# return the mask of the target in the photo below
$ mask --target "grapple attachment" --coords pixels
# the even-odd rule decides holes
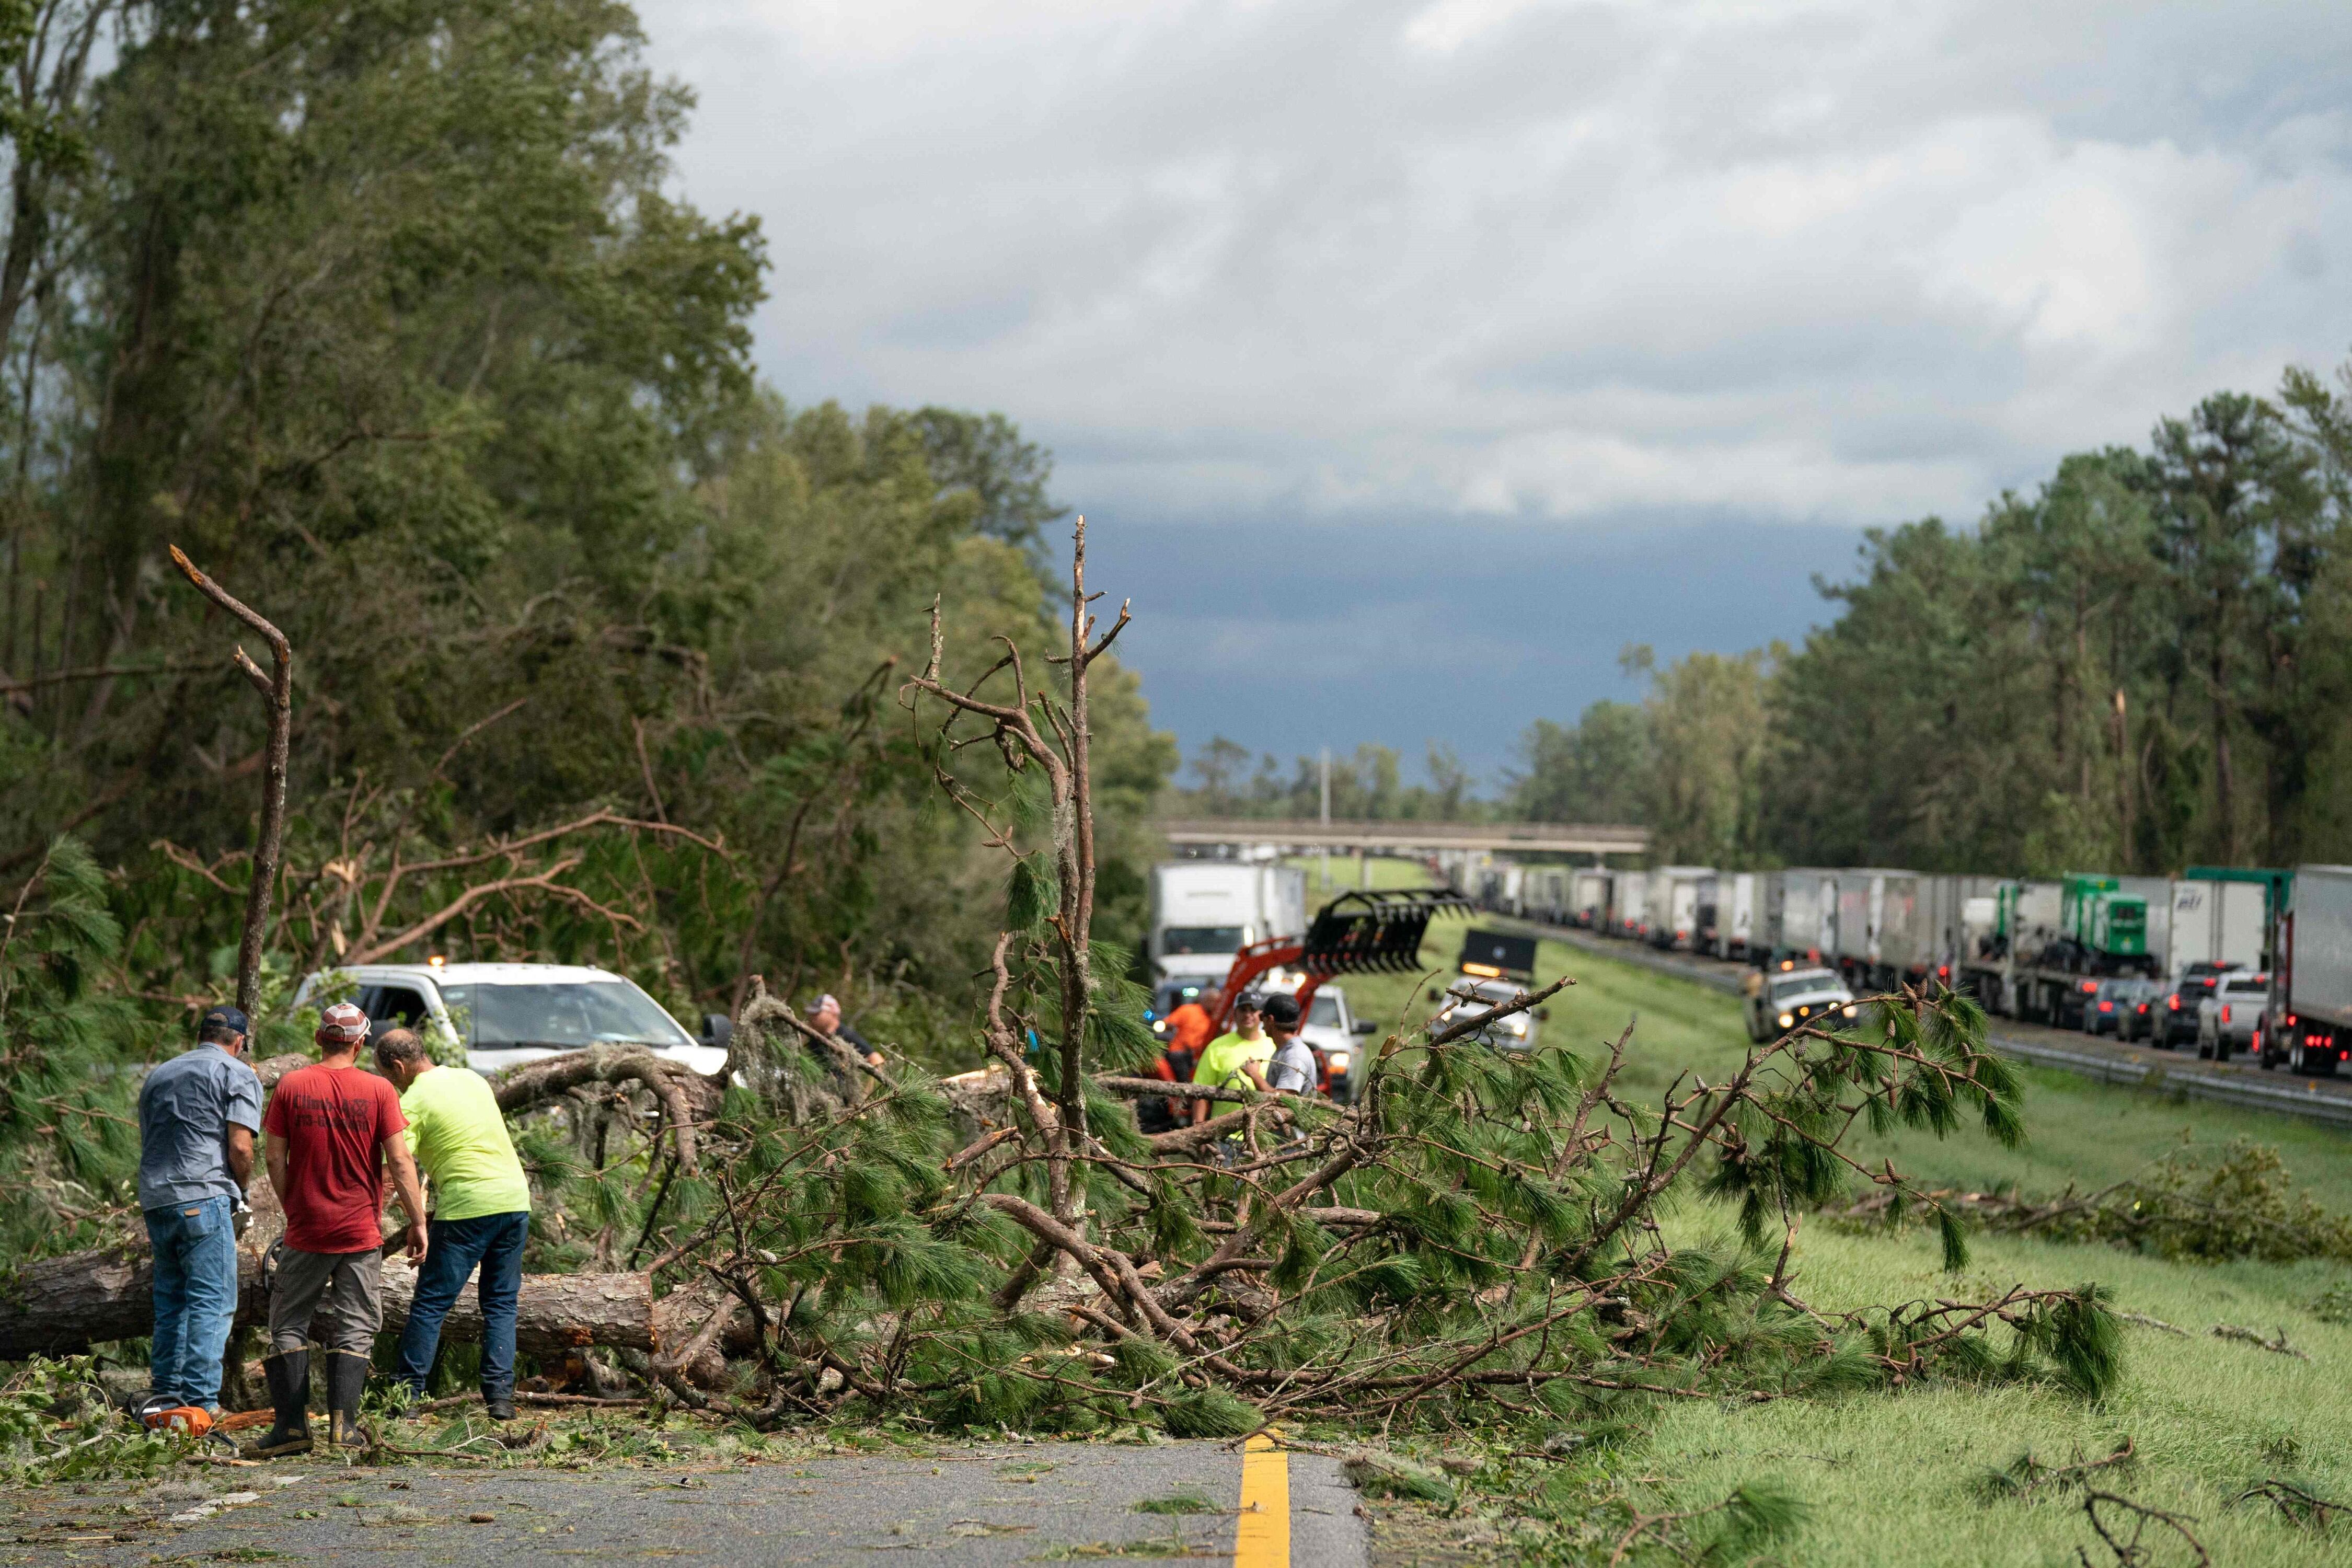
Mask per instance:
[[[1318,980],[1343,973],[1412,972],[1420,967],[1419,949],[1430,921],[1442,912],[1471,912],[1475,906],[1464,896],[1449,890],[1350,891],[1334,900],[1317,914],[1305,938],[1297,966]]]
[[[1307,976],[1296,994],[1303,1010],[1324,980],[1346,973],[1412,972],[1420,967],[1419,948],[1431,919],[1444,912],[1472,913],[1475,907],[1461,894],[1443,889],[1349,891],[1330,901],[1315,917],[1304,937],[1279,937],[1250,944],[1236,954],[1221,992],[1213,1017],[1216,1029],[1223,1030],[1234,1002],[1271,970],[1296,968]]]

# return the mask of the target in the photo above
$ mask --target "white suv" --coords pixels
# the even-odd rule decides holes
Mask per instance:
[[[719,1071],[726,1061],[730,1021],[722,1015],[707,1015],[701,1037],[689,1034],[647,994],[625,977],[596,968],[531,963],[359,964],[309,975],[295,994],[299,1006],[331,979],[356,983],[354,1000],[371,1019],[371,1036],[384,1027],[437,1028],[466,1046],[467,1065],[482,1074],[601,1044],[634,1044],[707,1075]]]

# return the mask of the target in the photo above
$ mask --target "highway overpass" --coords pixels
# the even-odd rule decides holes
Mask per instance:
[[[1648,850],[1647,830],[1631,826],[1471,822],[1267,819],[1183,819],[1160,822],[1160,829],[1171,846],[1276,846],[1297,849],[1541,852],[1583,855],[1641,855]]]

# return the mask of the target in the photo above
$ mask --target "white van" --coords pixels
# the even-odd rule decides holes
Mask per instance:
[[[294,997],[299,1007],[332,979],[356,983],[353,1001],[368,1015],[373,1034],[388,1027],[438,1028],[465,1045],[468,1067],[487,1075],[513,1066],[599,1045],[640,1045],[705,1075],[718,1073],[725,1064],[731,1023],[724,1015],[707,1015],[701,1037],[690,1034],[648,994],[624,976],[592,967],[527,963],[361,964],[307,975]]]

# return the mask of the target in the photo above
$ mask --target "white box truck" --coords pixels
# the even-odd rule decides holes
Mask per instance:
[[[1303,935],[1307,928],[1306,874],[1301,870],[1271,865],[1208,860],[1182,860],[1155,866],[1150,877],[1149,952],[1158,982],[1183,979],[1223,980],[1234,953],[1248,944],[1273,937]]]
[[[2162,942],[2150,931],[2150,949],[2163,955],[2166,975],[2178,980],[2192,963],[2235,964],[2250,970],[2261,967],[2265,921],[2265,889],[2258,883],[2196,879],[2171,882],[2165,904],[2169,913]],[[2158,903],[2152,899],[2149,905],[2152,921]]]

